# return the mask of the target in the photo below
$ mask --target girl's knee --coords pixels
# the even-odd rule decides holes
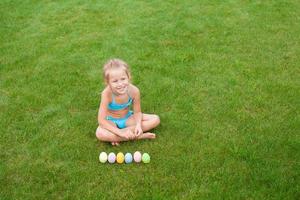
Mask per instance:
[[[153,124],[154,122],[155,126],[158,126],[160,123],[160,119],[158,115],[153,115]]]
[[[96,134],[95,132],[97,138],[100,140],[103,140],[104,138],[104,132],[102,128],[98,127],[96,130]]]

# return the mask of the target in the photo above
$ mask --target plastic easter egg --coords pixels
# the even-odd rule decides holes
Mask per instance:
[[[120,151],[117,155],[117,163],[122,164],[124,161],[124,154],[121,152]]]
[[[142,159],[141,153],[138,151],[135,152],[133,158],[134,156],[134,161],[138,163],[141,162],[141,157]]]
[[[108,158],[108,162],[111,163],[115,163],[116,159],[116,157],[115,153],[111,152],[110,154],[109,152]]]
[[[142,156],[142,159],[143,163],[150,163],[150,155],[148,153],[144,153]]]
[[[101,152],[99,156],[99,160],[101,163],[105,163],[107,161],[108,157],[106,152]]]
[[[127,164],[132,163],[133,158],[131,153],[126,153],[125,156],[125,163]]]

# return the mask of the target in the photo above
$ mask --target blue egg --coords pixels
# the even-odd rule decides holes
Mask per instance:
[[[130,163],[132,162],[133,158],[131,153],[126,153],[125,156],[125,163],[129,164]]]

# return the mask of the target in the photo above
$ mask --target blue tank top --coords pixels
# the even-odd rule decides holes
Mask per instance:
[[[108,104],[108,109],[111,110],[120,110],[124,109],[128,107],[132,104],[132,99],[127,92],[128,98],[129,96],[128,102],[127,102],[123,104],[117,104],[115,101],[115,96],[116,95],[112,94],[112,102]]]

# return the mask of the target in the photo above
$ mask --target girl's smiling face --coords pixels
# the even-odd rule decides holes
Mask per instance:
[[[121,95],[127,93],[128,88],[129,84],[129,78],[125,70],[121,69],[112,69],[109,73],[109,78],[108,83],[113,93],[117,95]]]

